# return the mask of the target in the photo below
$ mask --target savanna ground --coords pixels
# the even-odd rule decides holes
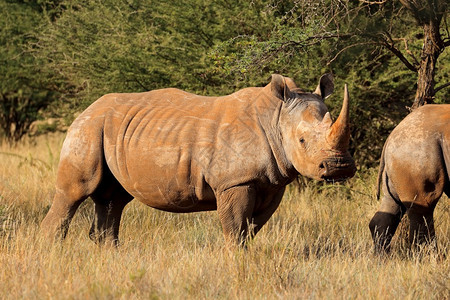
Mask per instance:
[[[374,257],[368,224],[379,203],[375,198],[376,170],[359,173],[345,185],[323,185],[308,182],[300,193],[294,186],[289,186],[280,207],[265,227],[249,245],[248,249],[230,251],[225,248],[219,221],[215,212],[188,214],[172,214],[151,209],[136,201],[131,202],[126,208],[123,216],[120,235],[121,245],[118,249],[97,246],[88,239],[88,232],[93,215],[92,200],[85,201],[74,218],[67,239],[61,243],[49,243],[39,237],[39,224],[49,208],[54,192],[55,175],[64,134],[53,134],[23,143],[13,148],[3,144],[0,149],[0,294],[2,299],[109,299],[113,298],[138,299],[255,299],[450,299],[450,236],[449,199],[444,196],[438,205],[435,214],[439,250],[435,252],[425,247],[412,254],[405,245],[407,219],[403,221],[393,241],[392,255],[387,258]]]

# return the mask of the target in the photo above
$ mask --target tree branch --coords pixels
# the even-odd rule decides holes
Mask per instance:
[[[266,61],[275,55],[281,52],[284,52],[288,47],[292,47],[303,48],[315,45],[319,43],[323,40],[335,38],[350,38],[356,34],[350,33],[351,34],[327,33],[329,34],[316,35],[307,37],[302,40],[292,40],[280,42],[278,43],[277,47],[265,50],[260,57],[253,60],[252,64],[259,64],[262,62]]]
[[[414,0],[400,0],[400,1],[413,15],[416,20],[422,25],[424,21],[423,17],[422,17],[419,9],[417,6],[417,5]]]
[[[362,45],[379,44],[375,42],[360,42],[362,43],[358,43],[350,45],[345,47],[339,51],[338,52],[327,64],[328,65],[329,65],[335,60],[336,60],[339,55],[348,49],[358,46]]]
[[[354,36],[356,35],[352,33],[346,34],[342,34],[336,33],[338,34],[327,34],[311,36],[306,38],[302,41],[290,41],[287,43],[292,43],[296,45],[301,45],[305,42],[307,42],[313,40],[322,40],[334,38],[349,38]]]
[[[360,0],[360,2],[371,5],[377,4],[379,5],[384,4],[389,1],[387,0],[374,1],[366,0]]]
[[[395,55],[404,63],[407,68],[414,72],[415,72],[419,71],[417,67],[411,63],[409,61],[403,54],[400,50],[395,47],[394,42],[391,36],[386,32],[381,36],[385,37],[381,39],[381,44],[389,50]]]
[[[434,89],[434,94],[435,94],[439,91],[449,86],[450,86],[450,82],[447,83],[442,85]]]
[[[417,59],[414,55],[410,49],[409,51],[408,43],[406,38],[402,38],[399,40],[403,40],[405,46],[405,50],[408,55],[409,53],[409,56],[413,59],[414,63],[416,66],[420,65],[420,64]]]

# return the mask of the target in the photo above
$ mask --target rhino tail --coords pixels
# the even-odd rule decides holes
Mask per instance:
[[[383,147],[382,152],[380,159],[380,163],[378,173],[377,182],[377,186],[376,199],[378,200],[380,199],[381,189],[382,180],[382,176],[384,172],[385,166],[385,160],[384,155],[385,157],[385,151],[387,143],[387,141],[386,141]]]

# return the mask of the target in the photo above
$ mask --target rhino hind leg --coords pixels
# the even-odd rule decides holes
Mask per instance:
[[[394,214],[387,212],[377,211],[369,223],[369,226],[374,243],[375,247],[375,252],[379,254],[384,253],[389,253],[392,238],[395,233],[398,226],[401,220],[401,216],[398,214]]]
[[[72,219],[77,209],[82,202],[86,198],[81,196],[68,200],[66,199],[70,199],[65,192],[61,191],[57,191],[53,200],[53,203],[44,219],[41,224],[41,233],[47,238],[53,238],[57,240],[62,240],[66,237],[69,226]]]
[[[414,206],[408,210],[408,216],[410,220],[409,242],[413,247],[418,246],[424,244],[430,244],[435,245],[436,240],[433,215],[434,207],[430,207],[426,208]]]
[[[72,126],[67,135],[62,148],[56,181],[56,189],[54,198],[50,209],[41,224],[41,231],[43,235],[49,238],[64,239],[66,235],[71,221],[80,204],[95,191],[101,182],[106,163],[104,157],[102,144],[101,131],[91,131],[95,124],[89,127]]]
[[[89,237],[95,242],[99,244],[111,243],[117,246],[119,242],[118,237],[121,217],[124,208],[133,198],[119,183],[112,175],[109,170],[105,170],[102,180],[95,192],[91,196],[95,204],[95,213],[89,234]]]
[[[390,186],[388,176],[385,176],[383,183],[383,197],[379,209],[370,221],[369,226],[374,244],[376,253],[381,254],[390,252],[390,246],[392,238],[405,212],[402,209],[401,205],[399,205],[400,201],[394,188]]]
[[[95,191],[101,178],[102,172],[102,163],[98,160],[85,160],[84,165],[68,158],[64,158],[60,161],[56,183],[56,192],[50,209],[41,224],[41,232],[46,236],[50,238],[63,239],[65,238],[71,221],[75,213],[79,206],[88,196]]]

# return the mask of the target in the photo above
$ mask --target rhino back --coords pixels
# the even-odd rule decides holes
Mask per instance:
[[[102,145],[106,162],[113,175],[130,194],[153,207],[169,210],[175,210],[179,208],[215,209],[214,191],[218,189],[223,190],[227,187],[257,180],[264,180],[264,175],[273,163],[271,151],[252,102],[255,93],[260,92],[259,88],[248,88],[226,97],[202,97],[174,89],[167,89],[135,94],[109,94],[99,99],[78,118],[84,122],[74,122],[74,127],[83,126],[92,130],[98,130],[99,118],[103,118],[100,129],[103,137]]]

